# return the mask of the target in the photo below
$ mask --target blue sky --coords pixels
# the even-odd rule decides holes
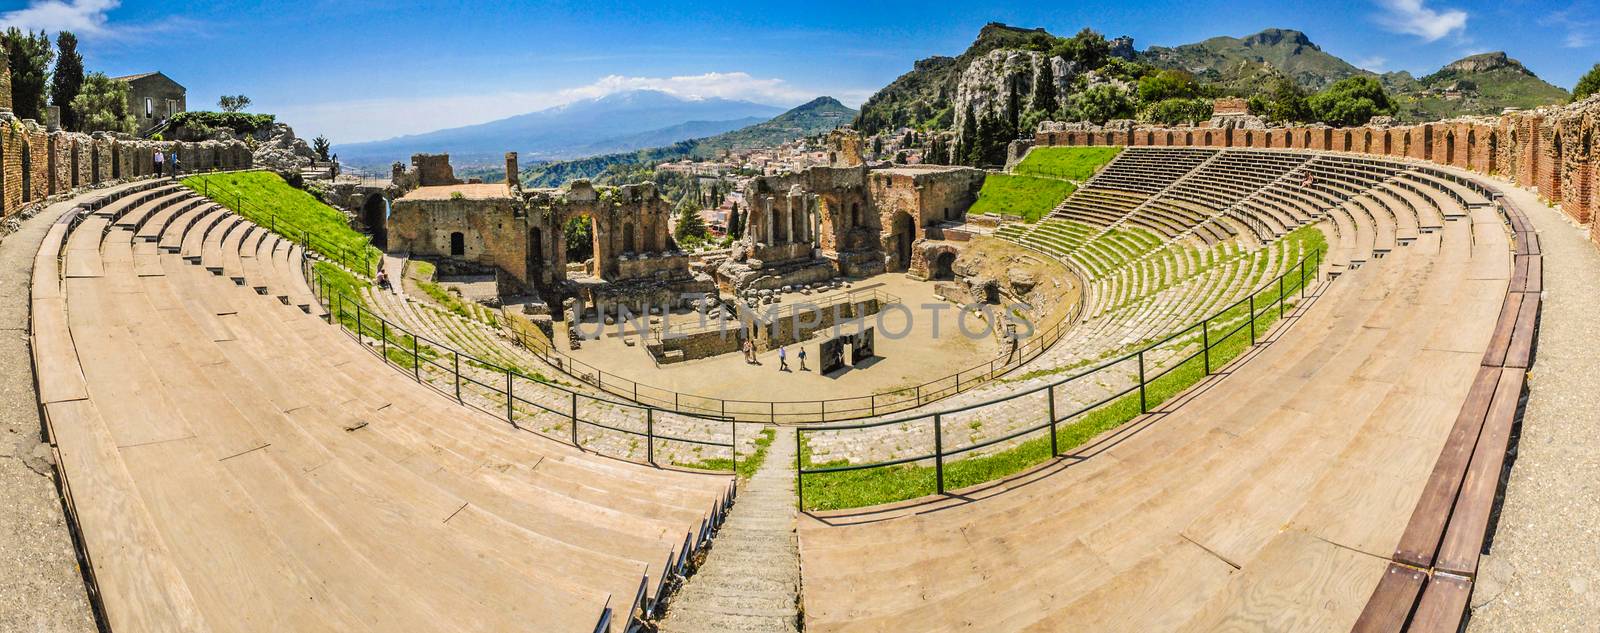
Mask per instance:
[[[1420,75],[1470,53],[1504,49],[1548,81],[1567,88],[1600,57],[1600,0],[1541,2],[1522,0],[1349,0],[1342,2],[1272,2],[1260,0],[1085,0],[1077,2],[726,2],[618,1],[604,2],[384,2],[357,0],[170,2],[99,0],[0,0],[0,25],[76,31],[89,68],[115,75],[159,69],[189,88],[190,109],[210,108],[220,94],[245,93],[254,99],[253,111],[276,113],[306,136],[322,133],[342,143],[475,123],[631,88],[654,88],[685,95],[730,97],[790,106],[827,93],[853,106],[928,55],[960,53],[986,22],[997,21],[1069,35],[1087,24],[1109,36],[1131,35],[1137,47],[1183,44],[1218,35],[1242,36],[1269,27],[1302,29],[1325,51],[1377,71],[1408,70]]]

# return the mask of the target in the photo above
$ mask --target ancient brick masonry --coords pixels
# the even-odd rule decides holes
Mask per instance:
[[[197,143],[145,141],[121,135],[87,134],[59,131],[47,132],[44,127],[30,120],[19,120],[8,112],[0,112],[0,218],[16,213],[24,206],[80,187],[152,175],[154,151],[177,152],[184,170],[246,169],[253,162],[248,148],[240,141],[206,141]]]
[[[1600,224],[1596,220],[1596,170],[1600,165],[1592,156],[1595,134],[1600,131],[1600,95],[1573,104],[1505,114],[1498,117],[1470,117],[1405,126],[1338,128],[1314,126],[1253,130],[1210,128],[1137,128],[1131,132],[1046,122],[1035,135],[1034,145],[1088,146],[1093,145],[1136,145],[1275,148],[1344,151],[1432,162],[1505,177],[1533,189],[1588,231],[1592,241],[1600,245]]]

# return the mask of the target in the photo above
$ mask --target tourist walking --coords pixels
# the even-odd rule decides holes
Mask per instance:
[[[778,351],[778,357],[780,362],[779,371],[790,371],[790,370],[786,363],[786,347],[780,347]]]
[[[798,351],[799,371],[808,371],[805,361],[806,361],[806,349],[802,346]]]
[[[181,167],[181,165],[178,153],[175,151],[171,153],[170,162],[170,173],[172,179],[176,180]]]
[[[154,172],[157,177],[163,175],[164,161],[164,156],[162,151],[158,149],[154,152],[153,162]]]
[[[755,353],[752,341],[747,338],[743,344],[742,349],[745,359],[748,364],[758,364]]]

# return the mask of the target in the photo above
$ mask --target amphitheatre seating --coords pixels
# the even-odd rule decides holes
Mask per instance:
[[[1069,624],[1075,630],[1398,630],[1414,604],[1418,618],[1446,613],[1441,631],[1456,629],[1486,525],[1537,314],[1537,238],[1512,220],[1517,256],[1500,218],[1481,190],[1403,165],[1317,155],[1312,181],[1285,179],[1278,200],[1329,206],[1330,246],[1343,250],[1344,263],[1374,259],[1364,266],[1348,268],[1266,337],[1270,342],[1204,386],[1032,473],[939,497],[859,512],[834,512],[801,519],[807,631],[934,630],[1047,631]],[[1226,283],[1214,277],[1113,315],[1106,322],[1139,321],[1136,311]],[[1400,240],[1410,213],[1420,228],[1434,219],[1426,207],[1454,220]],[[1413,185],[1410,207],[1388,194],[1392,181]],[[1072,338],[1092,319],[1054,349],[1100,344]],[[1269,251],[1254,256],[1294,261],[1294,253]],[[1431,575],[1388,563],[1391,559],[1432,569]],[[1393,244],[1382,260],[1371,257],[1380,244]]]
[[[183,192],[144,184],[99,192],[51,228],[36,260],[32,336],[42,406],[64,486],[112,630],[602,630],[621,630],[637,597],[657,599],[664,570],[676,570],[727,504],[729,478],[650,469],[594,456],[520,431],[404,378],[324,321],[302,274],[300,246]]]

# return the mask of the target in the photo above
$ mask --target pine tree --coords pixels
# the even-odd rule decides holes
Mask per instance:
[[[728,220],[728,235],[735,239],[742,238],[743,227],[742,226],[742,219],[737,202],[733,202],[730,209]]]
[[[57,59],[54,72],[51,79],[50,98],[52,104],[60,108],[62,129],[75,131],[79,129],[79,118],[72,106],[72,101],[80,92],[84,79],[84,69],[82,56],[77,51],[77,39],[71,31],[63,31],[57,34]]]
[[[1020,82],[1020,76],[1012,76],[1007,78],[1007,97],[1005,105],[1004,120],[1013,131],[1017,126],[1021,114],[1020,95],[1020,89],[1018,85]]]
[[[970,102],[965,107],[965,117],[957,147],[957,155],[951,161],[963,164],[976,165],[970,158],[973,153],[972,148],[977,145],[978,135],[978,122]]]
[[[43,114],[46,104],[46,92],[49,81],[49,67],[54,54],[48,35],[42,31],[36,35],[11,26],[0,38],[8,56],[11,75],[12,107],[16,116],[21,119],[44,120]]]
[[[1047,113],[1054,113],[1058,107],[1053,69],[1050,57],[1042,61],[1040,70],[1035,76],[1032,98],[1032,108]]]
[[[707,231],[705,224],[699,213],[698,205],[694,204],[692,196],[686,196],[677,208],[677,216],[674,231],[674,237],[680,241],[690,237],[705,238]]]

